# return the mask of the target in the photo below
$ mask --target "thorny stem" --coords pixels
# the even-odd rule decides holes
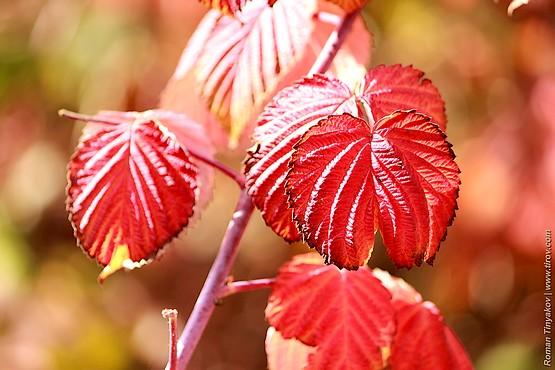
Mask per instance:
[[[308,74],[311,76],[318,73],[324,73],[328,70],[336,55],[350,31],[354,21],[358,15],[359,11],[355,11],[346,15],[331,34],[325,44]]]
[[[241,189],[244,189],[245,185],[244,176],[233,169],[214,159],[207,157],[202,154],[188,148],[186,149],[191,155],[191,156],[208,165],[218,170],[236,182]],[[122,122],[118,119],[106,117],[100,117],[72,112],[64,109],[58,111],[59,116],[78,121],[98,123],[102,124],[117,125]]]
[[[184,370],[187,366],[207,324],[222,293],[226,296],[228,292],[225,286],[226,280],[237,254],[238,246],[254,208],[252,201],[245,189],[243,189],[234,214],[222,241],[218,254],[215,259],[190,316],[177,344],[178,357],[176,370]],[[358,14],[358,10],[346,15],[337,26],[336,30],[332,32],[311,69],[309,75],[317,73],[326,73],[349,32],[354,21]],[[270,279],[263,279],[252,285],[246,282],[237,283],[233,289],[238,289],[242,291],[248,291],[270,285]],[[173,370],[168,363],[165,370]]]
[[[169,370],[177,370],[177,348],[176,344],[177,340],[177,318],[178,312],[174,309],[165,309],[161,312],[163,317],[168,320],[169,342],[168,362]]]
[[[271,287],[274,284],[275,280],[274,278],[268,278],[264,279],[260,279],[245,281],[241,281],[231,282],[223,287],[219,294],[219,299],[222,299],[231,295],[239,293],[244,293]]]
[[[213,312],[221,290],[225,283],[237,254],[239,243],[245,230],[254,208],[252,201],[250,197],[244,189],[241,193],[237,206],[232,218],[229,223],[218,253],[211,268],[191,314],[177,344],[178,357],[176,370],[182,370],[186,368],[206,326]],[[167,365],[165,370],[172,370]]]

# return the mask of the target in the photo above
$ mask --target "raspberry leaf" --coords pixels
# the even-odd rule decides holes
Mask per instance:
[[[390,294],[372,274],[370,270],[365,268],[354,271],[340,270],[334,266],[325,266],[316,254],[295,257],[281,268],[273,288],[266,311],[266,316],[270,324],[286,339],[294,338],[309,346],[317,347],[316,351],[310,355],[307,369],[383,369],[383,359],[382,351],[390,345],[394,331],[394,320]]]
[[[308,129],[330,114],[339,114],[345,112],[356,114],[357,109],[355,101],[347,85],[338,80],[322,75],[316,75],[311,78],[306,78],[287,88],[283,89],[265,109],[259,118],[253,137],[254,141],[258,143],[249,153],[245,169],[249,191],[267,224],[279,235],[291,242],[299,240],[300,236],[292,220],[292,213],[288,206],[285,190],[285,180],[293,147]]]
[[[307,131],[295,147],[295,151],[289,164],[290,171],[286,181],[286,188],[297,225],[308,244],[324,256],[327,262],[349,269],[355,269],[366,263],[373,247],[375,232],[379,226],[388,253],[398,267],[410,267],[421,264],[423,260],[432,261],[447,227],[453,217],[459,181],[459,170],[453,159],[453,154],[443,132],[426,116],[410,111],[398,111],[383,118],[374,125],[348,114],[329,117]]]
[[[121,268],[132,269],[148,262],[173,238],[188,224],[196,201],[197,170],[189,155],[166,128],[152,120],[139,116],[133,120],[121,118],[132,116],[137,113],[123,113],[105,112],[89,120],[77,149],[69,164],[69,180],[67,206],[78,242],[85,252],[105,267],[99,277],[100,281]]]
[[[208,12],[190,41],[183,54],[174,79],[185,78],[190,71],[195,75],[200,95],[211,112],[230,134],[230,146],[236,146],[244,130],[255,114],[275,90],[280,81],[302,57],[311,34],[313,13],[316,5],[314,0],[281,0],[270,6],[266,0],[253,0],[247,2],[241,11],[232,17],[215,10]],[[165,100],[169,99],[168,95],[177,94],[165,91]],[[174,83],[172,89],[179,89],[179,85]],[[182,91],[182,95],[189,92]]]

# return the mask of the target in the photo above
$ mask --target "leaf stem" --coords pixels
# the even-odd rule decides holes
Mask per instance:
[[[329,37],[308,74],[310,76],[319,73],[324,73],[328,70],[341,46],[345,40],[351,29],[353,23],[360,12],[357,10],[346,15],[337,26],[337,28],[331,33]]]
[[[169,370],[177,370],[177,348],[176,344],[177,340],[177,318],[178,312],[174,309],[165,309],[161,312],[163,317],[168,320],[169,342],[168,362]]]
[[[267,278],[263,279],[259,279],[246,281],[239,281],[231,282],[224,286],[219,294],[219,298],[221,299],[237,293],[244,293],[262,289],[269,288],[274,284],[275,280],[274,278]]]
[[[229,167],[221,162],[212,158],[207,157],[202,154],[191,149],[187,148],[187,150],[191,155],[191,156],[208,165],[218,170],[236,182],[241,189],[245,189],[245,179],[243,175],[237,171],[230,167]]]
[[[61,117],[67,118],[76,121],[90,122],[104,124],[116,125],[121,124],[121,120],[113,119],[106,117],[101,118],[96,116],[83,114],[74,112],[64,109],[60,109],[57,114]]]
[[[207,157],[193,150],[186,148],[186,152],[190,152],[191,156],[208,165],[218,170],[236,182],[241,189],[245,189],[245,180],[243,175],[222,163],[212,158]],[[117,125],[122,123],[122,121],[114,118],[106,117],[101,117],[77,113],[64,109],[58,111],[59,116],[78,121],[98,123],[102,124]]]
[[[184,329],[178,341],[177,346],[178,356],[176,370],[182,370],[186,368],[212,314],[219,298],[219,294],[224,286],[238,251],[238,247],[254,208],[252,200],[245,190],[243,190],[238,201],[237,206],[232,218],[229,223],[218,253],[209,272],[206,280]],[[172,370],[168,365],[165,370]]]

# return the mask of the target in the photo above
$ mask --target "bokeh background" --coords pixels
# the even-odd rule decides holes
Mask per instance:
[[[65,168],[82,126],[58,118],[56,111],[62,107],[91,114],[101,109],[144,110],[155,106],[187,40],[206,9],[191,0],[1,0],[0,5],[0,368],[8,370],[119,370],[162,369],[166,359],[166,323],[159,314],[163,307],[179,308],[181,328],[202,285],[239,193],[229,180],[217,175],[215,197],[200,219],[167,249],[159,261],[137,271],[115,274],[102,287],[95,282],[100,268],[77,248],[64,208]],[[365,18],[376,39],[372,63],[410,63],[426,72],[446,98],[449,118],[448,134],[458,156],[463,182],[457,216],[434,266],[396,271],[379,245],[370,265],[387,269],[406,279],[439,307],[464,342],[478,370],[524,370],[541,368],[543,355],[543,263],[545,230],[555,225],[555,1],[535,0],[509,18],[506,13],[508,1],[478,0],[373,0],[365,9]],[[267,326],[263,314],[267,291],[227,298],[211,320],[190,369],[231,370],[265,368],[264,338]],[[290,255],[304,251],[304,246],[289,246],[268,230],[256,213],[244,239],[233,275],[239,279],[270,277]],[[236,153],[223,154],[220,158],[239,169],[242,157]]]

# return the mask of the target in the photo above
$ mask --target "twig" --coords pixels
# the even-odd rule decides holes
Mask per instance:
[[[319,73],[324,73],[328,70],[341,46],[351,29],[353,23],[360,12],[356,11],[346,15],[338,25],[336,29],[331,33],[329,37],[308,74],[309,75],[313,75]]]
[[[161,312],[163,317],[168,320],[169,341],[168,362],[169,370],[177,370],[177,344],[176,346],[177,338],[177,318],[178,312],[174,309],[165,309]]]
[[[219,295],[220,299],[227,297],[234,294],[240,293],[244,293],[271,287],[274,284],[275,280],[274,278],[268,278],[264,279],[259,279],[247,281],[238,281],[229,283],[223,287]]]
[[[237,206],[232,218],[229,223],[218,253],[216,257],[186,325],[179,339],[177,348],[178,354],[177,369],[181,370],[186,368],[212,314],[220,292],[225,283],[237,254],[239,243],[246,228],[254,207],[251,198],[244,189],[241,193]],[[165,370],[171,370],[167,365]]]
[[[191,156],[208,165],[218,170],[236,182],[242,190],[245,186],[244,176],[233,169],[214,159],[205,156],[189,148],[185,148],[191,155]],[[116,118],[94,116],[77,113],[63,109],[58,111],[59,116],[78,121],[98,123],[102,124],[117,125],[122,123],[121,120],[115,119]]]

